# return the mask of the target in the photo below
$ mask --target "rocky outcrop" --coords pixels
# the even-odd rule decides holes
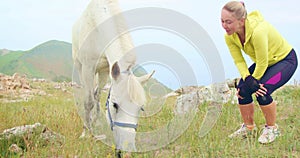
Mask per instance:
[[[45,92],[51,87],[56,90],[60,90],[64,92],[71,93],[70,90],[71,87],[80,87],[74,82],[50,82],[45,79],[41,78],[36,79],[38,78],[29,79],[24,75],[20,75],[17,73],[11,76],[2,74],[0,72],[0,101],[3,102],[18,102],[27,101],[31,99],[36,96],[41,96],[52,95]],[[44,87],[49,87],[46,89],[42,87]]]
[[[32,125],[27,125],[15,127],[8,129],[4,130],[0,135],[0,143],[4,145],[4,148],[2,145],[3,150],[16,153],[22,153],[26,148],[34,146],[43,146],[52,145],[57,146],[59,147],[63,145],[65,140],[64,136],[61,135],[55,132],[54,132],[44,125],[43,125],[39,123],[36,123]]]
[[[0,74],[0,90],[4,91],[7,90],[26,89],[30,89],[30,86],[28,81],[27,80],[26,75],[22,75],[21,77],[18,73],[16,73],[11,76],[6,75],[2,74]]]
[[[3,102],[14,102],[27,101],[36,95],[46,95],[46,92],[42,90],[32,88],[30,80],[27,79],[26,75],[20,75],[17,73],[16,73],[11,76],[2,74],[0,74],[0,97],[1,95],[0,101]]]
[[[229,102],[233,103],[232,104],[236,103],[237,99],[235,95],[236,91],[235,88],[231,88],[234,83],[229,83],[229,81],[227,82],[221,83],[217,83],[206,86],[193,86],[183,87],[167,95],[168,97],[171,96],[177,96],[177,98],[175,108],[175,113],[180,114],[185,113],[193,109],[197,109],[198,105],[203,103],[206,102],[213,102],[223,104]]]

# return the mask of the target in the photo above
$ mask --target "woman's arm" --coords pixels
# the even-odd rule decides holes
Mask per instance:
[[[241,51],[241,47],[240,49],[237,44],[231,39],[230,38],[229,36],[225,36],[225,40],[228,47],[231,55],[237,68],[238,68],[240,74],[243,79],[250,75],[248,68],[248,67],[244,58]]]
[[[259,80],[264,74],[268,66],[268,31],[267,29],[259,28],[260,29],[256,29],[252,36],[252,40],[251,41],[253,45],[255,54],[255,60],[256,66],[254,71],[252,75],[255,78]]]

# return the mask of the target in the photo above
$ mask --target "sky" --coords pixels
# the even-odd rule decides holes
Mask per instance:
[[[0,11],[0,17],[1,21],[0,30],[0,49],[19,50],[28,50],[40,44],[49,40],[59,40],[71,43],[72,34],[71,29],[76,19],[78,19],[89,2],[88,0],[1,0]],[[208,34],[215,45],[222,60],[222,63],[215,63],[223,65],[225,73],[225,78],[233,78],[240,77],[234,65],[223,38],[225,32],[221,26],[220,13],[222,6],[229,1],[223,0],[212,0],[208,1],[196,0],[119,0],[121,9],[124,11],[145,7],[156,7],[170,9],[182,14],[197,22]],[[271,23],[294,47],[298,53],[300,50],[300,32],[299,28],[300,24],[300,11],[299,7],[300,1],[292,0],[254,0],[244,1],[248,12],[255,10],[259,10],[263,15],[265,19]],[[137,46],[149,43],[159,43],[173,49],[182,54],[189,63],[197,77],[198,84],[208,84],[212,81],[208,69],[202,56],[195,55],[196,50],[187,42],[174,34],[165,31],[152,29],[143,29],[143,30],[132,32],[134,41]],[[174,88],[181,84],[190,84],[188,83],[180,83],[178,77],[174,71],[167,70],[152,63],[144,66],[148,69],[156,68],[162,71],[156,73],[156,77],[170,86]],[[300,81],[300,68],[298,68],[296,73],[291,80],[290,83],[295,79]],[[177,83],[171,79],[177,77]]]

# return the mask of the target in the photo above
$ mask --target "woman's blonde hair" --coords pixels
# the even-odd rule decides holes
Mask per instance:
[[[247,14],[247,13],[244,2],[240,1],[231,1],[227,3],[226,3],[223,8],[224,9],[232,13],[233,13],[234,16],[238,19],[246,18]]]

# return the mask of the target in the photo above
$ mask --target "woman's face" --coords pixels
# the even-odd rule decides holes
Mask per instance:
[[[222,9],[221,16],[222,27],[223,27],[228,35],[232,35],[233,33],[241,31],[241,29],[244,25],[244,20],[243,18],[239,20],[233,15],[234,14],[224,9]]]

